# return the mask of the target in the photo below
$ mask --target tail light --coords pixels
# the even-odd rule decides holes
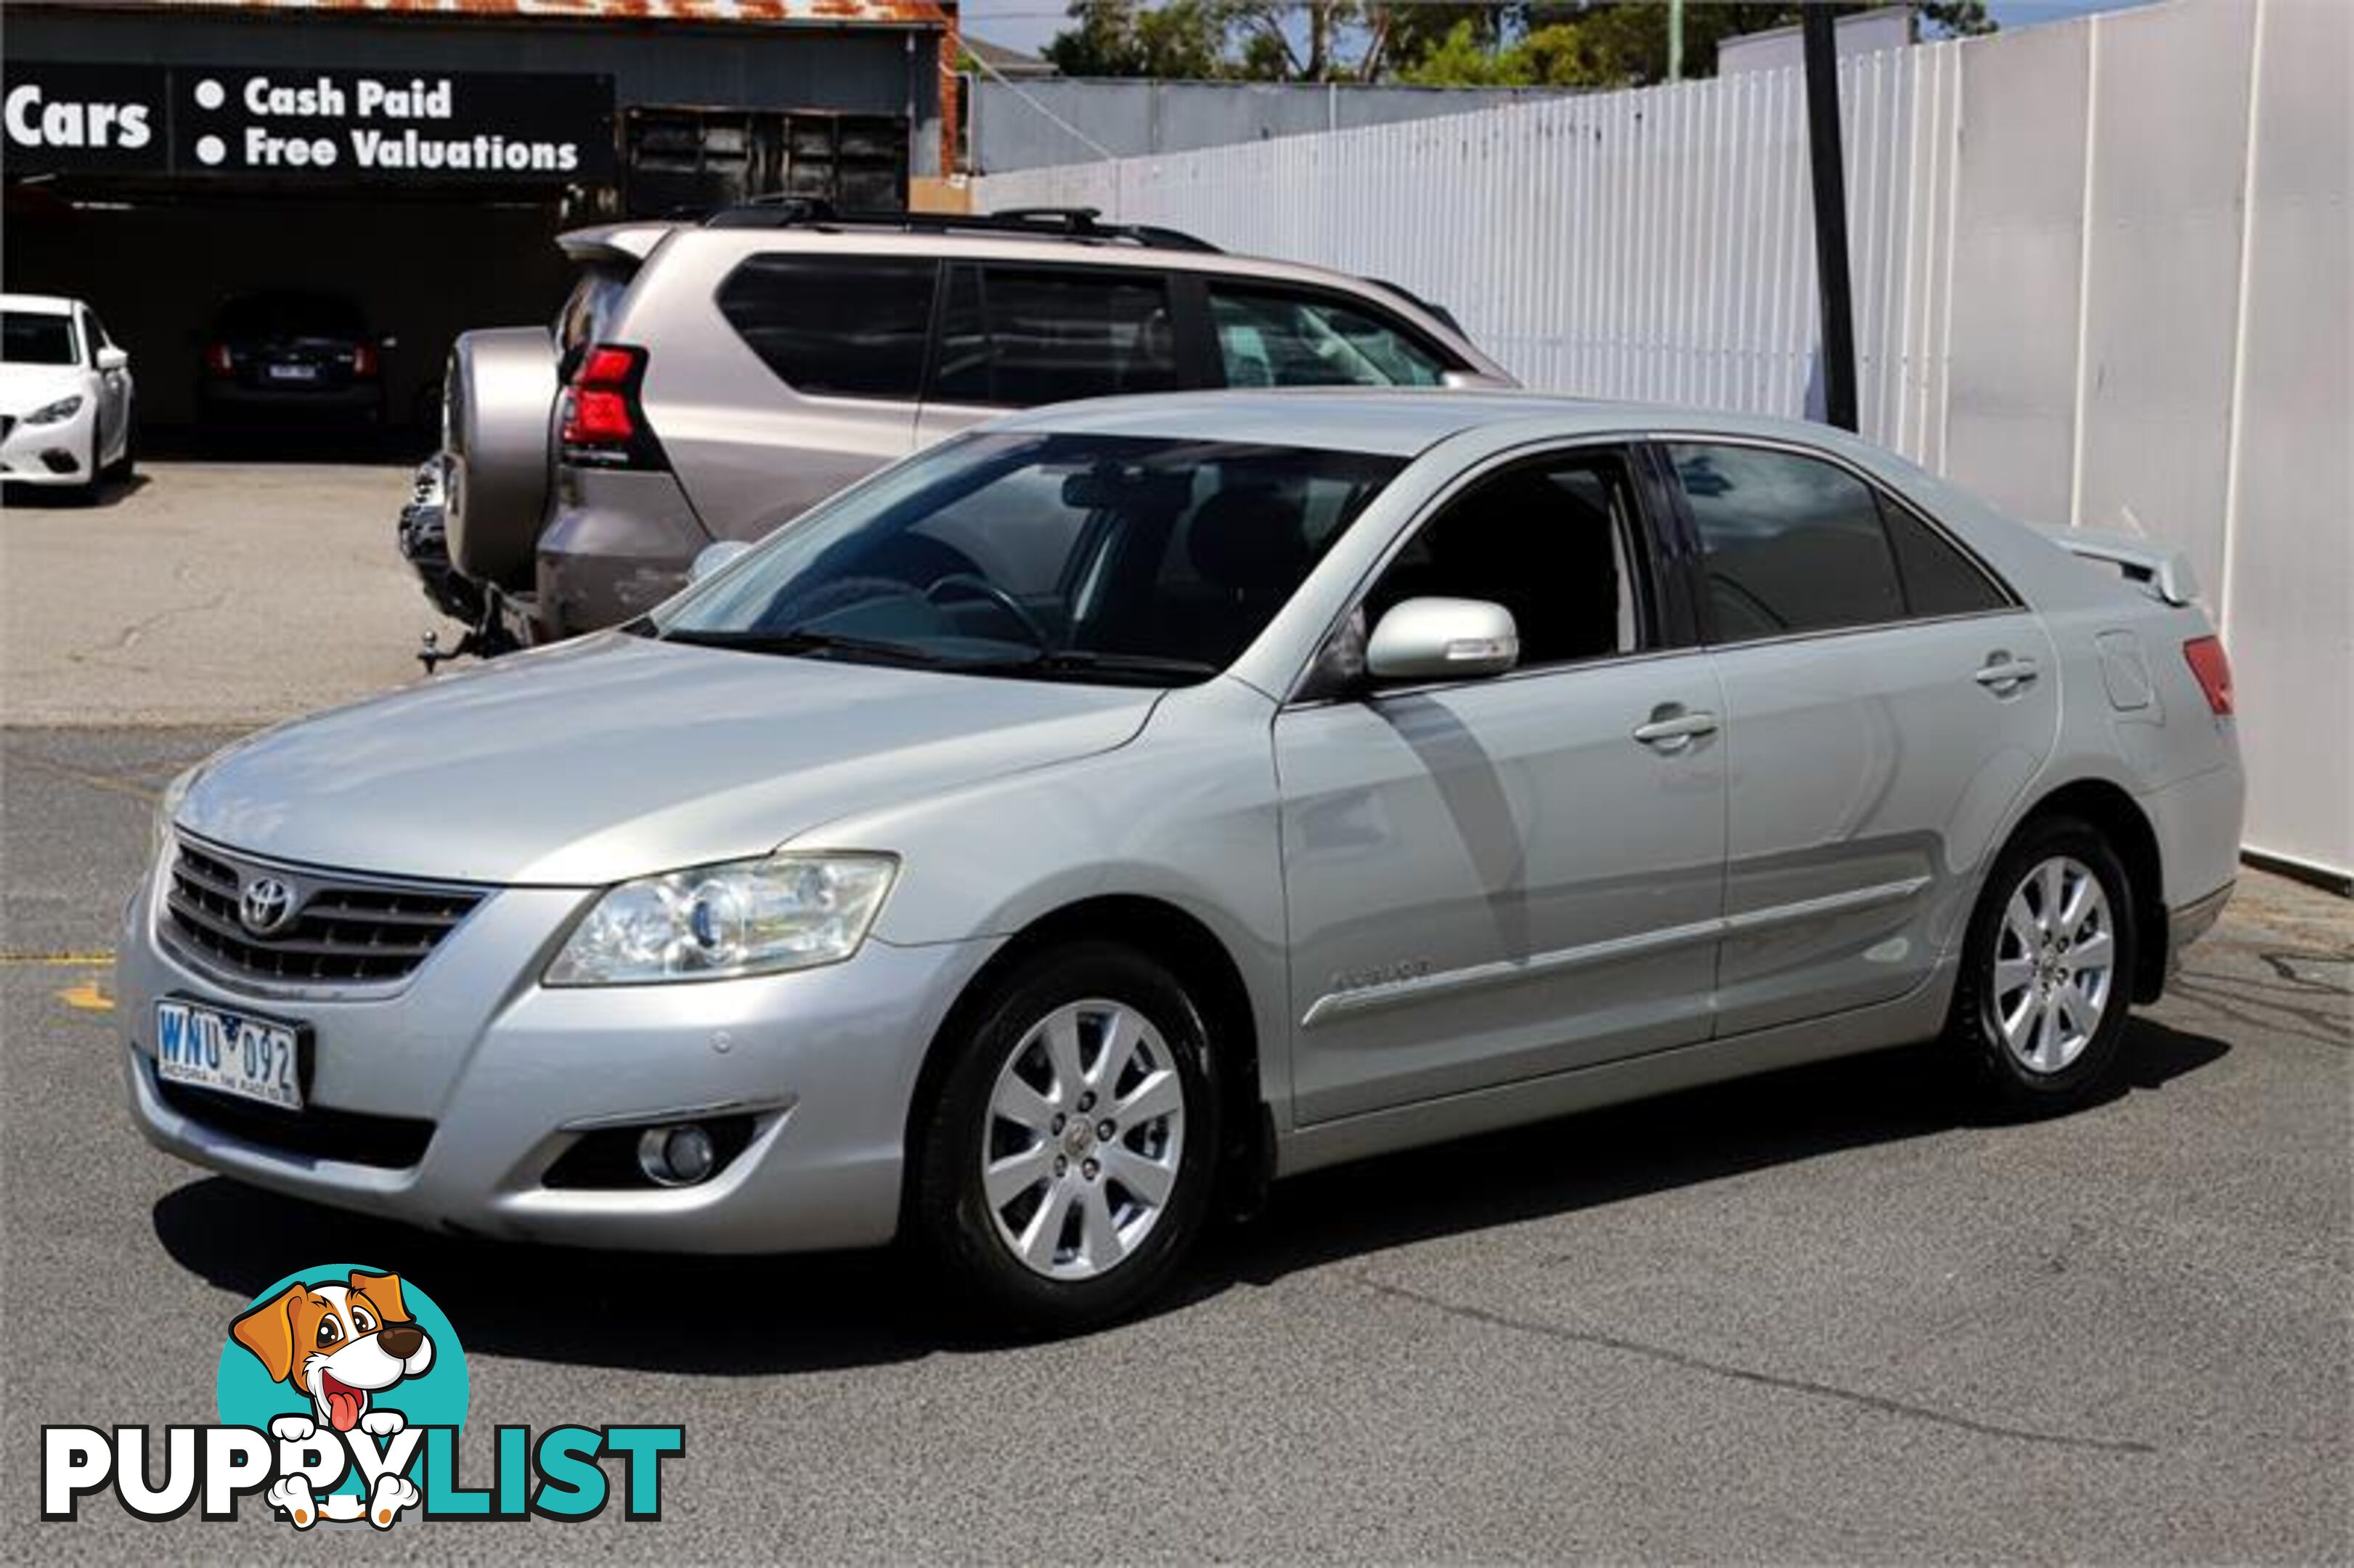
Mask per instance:
[[[207,346],[205,353],[205,360],[209,371],[217,376],[229,376],[234,374],[235,366],[230,348],[226,343],[216,342]]]
[[[660,467],[663,461],[660,449],[646,423],[639,396],[648,359],[645,349],[631,345],[598,344],[586,353],[567,391],[560,439],[567,460],[610,467]]]
[[[360,377],[373,377],[378,371],[378,352],[372,344],[359,344],[354,349],[352,360],[352,371],[355,376]]]
[[[2229,661],[2220,638],[2211,635],[2192,640],[2184,644],[2184,655],[2213,714],[2219,716],[2228,716],[2234,713],[2232,680]]]

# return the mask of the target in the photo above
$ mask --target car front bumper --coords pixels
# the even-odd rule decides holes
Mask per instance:
[[[89,483],[95,454],[97,407],[95,398],[85,398],[83,407],[67,419],[36,425],[12,416],[5,438],[0,438],[0,480],[11,484],[71,486]]]
[[[990,954],[989,941],[898,948],[872,938],[852,960],[821,969],[746,980],[607,988],[545,989],[535,980],[593,890],[517,888],[491,894],[394,992],[339,997],[228,982],[183,956],[159,929],[158,876],[151,874],[125,909],[115,988],[131,1113],[150,1143],[196,1163],[281,1192],[432,1227],[512,1240],[677,1252],[782,1252],[882,1245],[896,1233],[909,1102],[927,1048],[953,999]],[[383,1163],[359,1139],[335,1155],[302,1151],[267,1130],[273,1118],[198,1090],[161,1088],[154,1065],[154,1002],[169,995],[308,1026],[313,1034],[307,1105],[336,1125],[429,1122],[430,1134],[413,1163]],[[549,1186],[542,1178],[577,1142],[603,1129],[720,1118],[750,1116],[750,1141],[710,1179],[695,1186]]]

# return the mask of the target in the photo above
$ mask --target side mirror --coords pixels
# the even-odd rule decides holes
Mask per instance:
[[[709,545],[697,554],[691,564],[687,580],[691,584],[699,583],[716,574],[753,547],[748,542],[738,540],[721,540]]]
[[[1446,598],[1420,598],[1402,601],[1384,615],[1369,639],[1366,653],[1367,674],[1379,681],[1419,681],[1477,678],[1500,674],[1512,668],[1520,653],[1517,630],[1510,610],[1490,601]]]
[[[102,372],[112,372],[126,368],[129,364],[129,356],[126,351],[117,345],[101,346],[96,352],[94,358],[95,368]]]

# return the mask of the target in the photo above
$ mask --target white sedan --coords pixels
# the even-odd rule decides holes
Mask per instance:
[[[94,311],[82,302],[58,296],[0,294],[0,482],[65,489],[82,499],[95,499],[103,480],[129,478],[133,466],[133,386],[127,353],[111,341]]]

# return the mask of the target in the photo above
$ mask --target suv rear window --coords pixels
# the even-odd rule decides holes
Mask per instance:
[[[629,288],[633,273],[607,265],[593,263],[584,267],[558,314],[555,332],[561,362],[559,375],[568,382],[586,349],[609,336],[607,328]]]
[[[1166,391],[1178,386],[1176,344],[1166,279],[1159,273],[1130,269],[1031,269],[966,265],[954,269],[931,397],[943,402],[1022,408],[1090,397]]]
[[[794,389],[811,395],[914,401],[918,394],[938,263],[928,259],[771,254],[748,258],[723,281],[716,301],[723,316],[771,371]]]

